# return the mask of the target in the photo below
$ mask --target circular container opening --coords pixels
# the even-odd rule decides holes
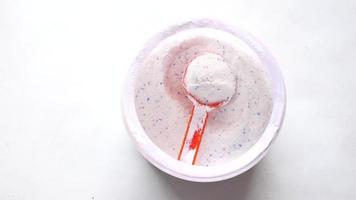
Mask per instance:
[[[141,51],[132,65],[127,79],[125,85],[122,100],[122,112],[125,125],[129,134],[134,141],[138,150],[148,161],[161,170],[173,176],[186,180],[200,182],[210,182],[224,180],[238,175],[244,172],[253,166],[264,156],[277,135],[282,123],[284,115],[286,102],[285,89],[282,76],[277,64],[270,52],[255,38],[248,33],[215,20],[200,19],[187,22],[173,26],[160,33],[150,40],[142,51]],[[177,158],[164,151],[152,140],[152,136],[148,135],[138,115],[138,108],[136,104],[137,90],[136,80],[141,77],[138,74],[143,62],[147,62],[147,58],[161,42],[174,35],[191,30],[198,30],[204,32],[211,31],[222,32],[240,40],[256,54],[264,69],[268,77],[271,90],[271,99],[272,105],[267,123],[265,125],[261,134],[253,144],[240,155],[235,158],[225,162],[208,166],[202,165],[190,165],[177,160]],[[160,80],[159,84],[165,84],[166,82]],[[150,101],[148,96],[146,101]],[[184,130],[181,131],[183,136]]]

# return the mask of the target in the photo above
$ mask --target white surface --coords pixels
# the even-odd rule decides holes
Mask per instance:
[[[0,199],[154,199],[205,199],[356,199],[356,105],[356,78],[356,2],[351,0],[329,1],[234,1],[230,3],[218,4],[205,1],[179,1],[175,2],[129,1],[125,4],[118,1],[32,1],[0,0]],[[167,24],[195,16],[207,16],[223,19],[253,33],[272,49],[281,65],[286,81],[288,102],[285,122],[279,137],[268,155],[255,168],[236,178],[223,182],[204,184],[185,182],[166,175],[153,168],[136,152],[123,127],[119,106],[121,86],[126,70],[144,41]]]

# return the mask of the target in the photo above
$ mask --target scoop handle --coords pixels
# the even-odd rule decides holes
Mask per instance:
[[[188,163],[193,165],[195,164],[200,145],[205,129],[207,121],[208,116],[208,112],[206,106],[199,105],[195,105],[192,110],[188,121],[186,130],[179,153],[179,154],[177,159],[186,163]]]

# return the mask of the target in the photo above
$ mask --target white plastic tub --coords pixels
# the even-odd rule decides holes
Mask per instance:
[[[210,182],[224,180],[238,175],[244,172],[253,166],[265,156],[271,144],[276,137],[282,123],[284,115],[286,102],[285,89],[282,76],[277,64],[270,52],[255,38],[249,34],[234,27],[229,26],[218,21],[212,20],[203,19],[199,20],[195,20],[170,27],[151,39],[144,49],[140,52],[135,61],[132,65],[125,85],[122,101],[122,109],[125,125],[130,135],[136,144],[137,148],[144,157],[155,166],[161,170],[173,176],[190,181],[203,182]],[[195,28],[200,28],[202,27],[212,28],[225,31],[231,33],[239,38],[252,48],[257,54],[266,68],[271,80],[273,97],[273,108],[269,122],[264,132],[258,142],[254,145],[245,153],[234,160],[220,165],[206,167],[185,164],[168,155],[160,149],[149,139],[141,125],[137,116],[135,106],[134,82],[136,75],[136,70],[148,53],[162,40],[180,31]]]

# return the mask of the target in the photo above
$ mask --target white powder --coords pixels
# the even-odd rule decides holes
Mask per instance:
[[[206,105],[211,105],[215,103],[227,102],[231,99],[235,92],[236,88],[236,76],[232,72],[230,68],[226,62],[224,62],[223,58],[216,54],[208,53],[203,55],[196,57],[188,66],[186,70],[184,79],[185,87],[188,93],[192,96],[199,102]]]
[[[210,66],[213,60],[203,58],[200,62],[198,57],[211,53],[220,56],[224,63],[219,61],[210,68],[217,75],[210,84],[221,87],[227,87],[232,79],[225,80],[226,76],[222,71],[214,69],[217,65],[225,69],[228,65],[235,78],[237,76],[235,93],[227,104],[210,112],[205,132],[200,147],[196,164],[209,166],[221,164],[237,158],[251,148],[258,140],[263,133],[269,120],[273,104],[272,100],[270,82],[262,64],[257,56],[243,41],[231,34],[219,30],[208,28],[194,28],[174,34],[160,42],[148,55],[138,69],[135,86],[135,97],[136,111],[142,126],[149,137],[160,149],[173,157],[177,158],[188,120],[193,107],[192,102],[188,99],[182,82],[185,69],[191,64],[197,67],[196,71],[189,76],[193,80],[196,73],[205,73],[197,68],[205,63]],[[215,93],[209,97],[210,89],[208,93],[202,92],[194,95],[202,95],[208,102],[228,98],[223,94]],[[208,75],[198,74],[202,77],[208,77],[212,72],[207,71]],[[196,58],[199,63],[194,65]],[[199,81],[199,85],[204,83]]]

